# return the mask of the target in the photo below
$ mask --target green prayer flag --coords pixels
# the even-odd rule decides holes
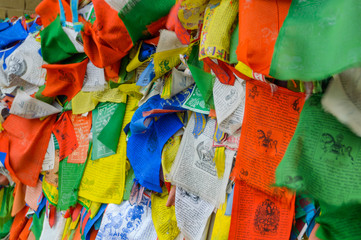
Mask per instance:
[[[127,2],[119,12],[119,16],[122,20],[126,27],[134,44],[139,40],[152,34],[152,31],[149,31],[148,26],[152,23],[167,15],[175,3],[175,0],[159,0],[155,1],[151,0],[141,0],[143,1],[135,0],[129,0],[125,2]]]
[[[320,203],[321,211],[322,211],[320,216],[316,218],[316,222],[320,223],[320,226],[316,233],[317,237],[323,240],[359,240],[361,235],[361,217],[360,219],[361,211],[361,204],[351,204],[343,205],[340,207],[330,206],[324,203]]]
[[[206,108],[210,108],[214,109],[213,91],[213,87],[215,80],[214,76],[211,74],[203,70],[203,61],[199,61],[198,57],[199,47],[198,45],[194,45],[192,49],[191,53],[187,62],[189,68],[191,72],[197,87],[198,87],[199,91],[201,94],[206,104]],[[194,89],[193,92],[197,91],[197,89]]]
[[[210,110],[209,105],[206,104],[203,97],[201,92],[197,85],[194,85],[192,92],[190,95],[183,104],[182,107],[189,110],[200,113],[205,114],[209,114]]]
[[[118,108],[121,103],[104,102],[106,103],[99,103],[96,108],[92,112],[92,119],[93,149],[91,155],[91,159],[94,160],[112,155],[116,153],[116,148],[110,148],[102,143],[105,142],[111,146],[111,147],[115,145],[111,142],[115,142],[118,143],[120,134],[115,134],[114,128],[112,134],[107,134],[103,133],[103,137],[100,142],[99,136],[103,131],[104,128],[106,128],[106,133],[109,133],[109,128],[115,127],[118,121],[120,121],[120,116],[115,116],[114,116],[118,110],[121,114],[122,107]],[[122,123],[119,123],[118,129],[121,129]],[[113,115],[115,118],[115,120],[110,121]],[[107,128],[106,127],[110,122],[111,125]]]
[[[67,102],[65,103],[63,108],[63,112],[70,111],[72,111],[72,104],[70,100],[69,102]]]
[[[45,85],[41,86],[40,86],[38,91],[35,94],[35,98],[44,102],[49,103],[47,104],[52,104],[54,101],[55,97],[47,97],[43,95],[42,94],[43,90],[45,89]]]
[[[205,102],[207,106],[213,109],[216,107],[214,107],[213,92],[213,87],[215,80],[215,79],[212,74],[206,72],[201,69],[190,64],[188,64],[190,70],[197,86],[202,95]]]
[[[310,97],[304,105],[296,130],[284,156],[276,171],[276,186],[284,186],[296,190],[300,193],[305,192],[310,194],[317,200],[336,206],[341,206],[348,203],[361,203],[361,186],[360,182],[361,176],[361,138],[357,136],[341,123],[332,115],[324,111],[320,103],[322,95],[317,94]]]
[[[115,152],[116,152],[121,132],[125,113],[126,105],[125,103],[119,103],[118,105],[106,126],[104,127],[98,136],[98,140],[108,148]]]
[[[134,180],[133,182],[133,180],[135,177],[134,171],[132,167],[131,166],[129,170],[128,171],[128,172],[125,182],[125,188],[123,198],[124,202],[125,201],[129,200],[130,195]]]
[[[13,196],[14,187],[4,187],[0,190],[2,194],[2,196],[0,212],[0,238],[2,238],[6,237],[9,233],[14,219],[11,215],[12,208],[14,199]]]
[[[58,187],[59,193],[59,197],[57,207],[60,210],[66,210],[70,207],[76,205],[78,198],[78,194],[80,183],[82,178],[86,163],[81,164],[71,163],[67,162],[68,157],[59,162],[59,173],[58,171],[59,179],[59,183]]]
[[[230,43],[230,55],[229,60],[230,64],[234,64],[238,63],[236,51],[238,45],[239,33],[239,27],[238,22],[237,20],[237,25],[236,27],[232,33]]]
[[[352,67],[361,65],[361,33],[359,26],[361,20],[361,16],[360,12],[361,4],[360,0],[349,0],[345,1],[335,0],[317,0],[297,1],[293,0],[287,16],[283,24],[277,39],[272,60],[270,71],[270,75],[275,78],[285,80],[294,79],[308,81],[317,80],[321,80]]]
[[[45,208],[43,208],[40,214],[40,218],[39,219],[35,213],[33,216],[33,221],[31,226],[31,230],[33,233],[36,239],[37,240],[39,240],[42,232],[43,226],[45,215]]]
[[[58,63],[66,59],[71,57],[75,54],[78,54],[78,52],[66,33],[63,30],[59,16],[43,30],[40,32],[41,38],[41,50],[44,61],[48,62],[50,64]]]

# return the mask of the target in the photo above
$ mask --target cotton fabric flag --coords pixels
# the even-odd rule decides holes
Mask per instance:
[[[59,182],[58,186],[59,194],[57,209],[62,210],[66,210],[76,205],[78,199],[78,195],[79,187],[83,174],[85,167],[85,163],[80,164],[74,163],[69,163],[66,158],[60,162],[59,167]]]
[[[204,19],[200,42],[200,50],[199,54],[201,59],[208,57],[218,59],[225,62],[229,62],[230,51],[230,47],[231,35],[238,12],[238,1],[223,0],[221,1],[210,1],[206,9]]]
[[[65,111],[54,125],[54,129],[53,132],[58,142],[60,150],[59,153],[59,158],[60,162],[62,160],[71,154],[79,146],[75,132],[74,127],[70,119],[71,112],[69,111]]]
[[[35,98],[33,98],[20,89],[18,89],[11,108],[9,113],[25,118],[32,119],[41,118],[61,112],[61,110],[49,104]]]
[[[92,156],[92,160],[95,160],[113,155],[116,151],[116,147],[118,144],[120,134],[120,130],[116,122],[109,126],[112,132],[116,130],[115,135],[109,134],[104,135],[107,139],[101,141],[99,136],[103,131],[103,130],[109,123],[113,116],[117,118],[115,114],[119,112],[118,109],[123,107],[122,105],[115,103],[108,102],[104,103],[99,103],[95,110],[92,111],[92,120],[93,124],[92,133],[93,145]],[[103,142],[114,142],[117,144],[111,148],[105,145]],[[121,125],[121,121],[119,124]]]
[[[236,180],[234,194],[231,223],[229,237],[229,239],[246,240],[253,240],[262,239],[266,240],[283,239],[289,239],[293,222],[295,209],[294,208],[295,194],[293,197],[288,203],[278,201],[274,198],[263,192],[255,189],[246,184],[245,182]]]
[[[207,6],[207,4],[208,0],[186,0],[180,2],[180,6],[178,10],[177,18],[185,29],[193,30],[198,29],[198,27],[202,24],[203,20],[203,15],[204,11]]]
[[[1,31],[0,30],[1,35],[0,40],[0,49],[4,49],[8,47],[10,45],[18,41],[25,40],[28,34],[21,23],[21,21],[17,21],[16,23],[12,24],[13,25],[9,27]]]
[[[29,35],[19,47],[15,49],[13,53],[8,56],[5,60],[6,66],[6,72],[9,78],[10,82],[16,81],[19,77],[28,84],[39,86],[43,85],[45,81],[45,70],[40,67],[45,63],[42,57],[39,53],[41,46],[40,44],[33,36]]]
[[[183,235],[188,239],[194,240],[199,239],[204,240],[208,229],[209,219],[214,209],[214,206],[205,200],[204,200],[198,196],[188,192],[181,188],[177,187],[175,195],[175,211],[177,222],[178,227]]]
[[[361,137],[361,80],[361,68],[352,68],[334,76],[327,88],[325,93],[322,98],[321,102],[323,107],[325,111],[329,112],[333,115],[342,123],[350,128],[357,136]]]
[[[50,238],[54,240],[61,240],[65,226],[66,220],[63,216],[62,212],[61,211],[57,211],[56,213],[55,220],[56,218],[54,226],[51,227],[49,223],[49,218],[47,214],[45,214],[42,232],[41,233],[40,240],[46,240]]]
[[[151,195],[152,211],[152,218],[155,229],[159,240],[172,240],[176,238],[180,232],[177,226],[177,222],[175,214],[175,207],[173,206],[167,207],[166,204],[169,196],[167,190],[163,186],[163,193],[158,194],[154,193]]]
[[[36,12],[41,18],[43,26],[46,27],[50,24],[57,18],[60,13],[60,9],[59,0],[45,0],[40,2],[37,6],[35,10]],[[61,0],[62,5],[64,9],[65,16],[67,21],[71,21],[71,14],[67,14],[67,13],[71,13],[71,9],[69,3],[65,0]],[[51,9],[51,11],[48,10]]]
[[[96,67],[103,68],[111,65],[122,59],[132,47],[133,44],[128,32],[122,20],[118,16],[117,12],[113,9],[103,0],[94,0],[93,2],[96,19],[92,25],[88,22],[84,23],[84,28],[81,33],[84,44],[84,50],[89,59]],[[123,39],[120,42],[119,39]]]
[[[320,216],[316,220],[320,225],[316,232],[316,236],[320,239],[334,240],[339,239],[347,239],[354,240],[358,239],[361,233],[360,228],[357,227],[360,223],[359,215],[361,210],[360,204],[345,204],[341,207],[331,206],[325,203],[321,203],[320,205],[322,212]]]
[[[131,135],[128,141],[127,155],[134,171],[137,181],[143,186],[151,190],[158,192],[162,192],[159,179],[161,163],[161,156],[163,147],[170,137],[178,131],[183,125],[178,116],[174,113],[160,116],[158,120],[150,120],[152,121],[149,126],[145,130],[145,132],[135,132],[131,131]],[[143,119],[137,119],[135,114],[131,121],[137,121]],[[136,111],[143,111],[144,109],[140,108]]]
[[[359,13],[360,2],[356,0],[347,1],[327,0],[312,0],[310,1],[292,1],[288,14],[280,31],[276,43],[269,74],[273,77],[284,80],[293,79],[308,81],[321,80],[352,67],[359,65],[361,61],[360,46],[361,33],[356,30],[361,17]],[[244,33],[240,30],[240,34]]]
[[[53,64],[68,60],[75,56],[76,57],[80,57],[85,55],[79,52],[72,41],[64,30],[61,21],[60,17],[58,17],[53,21],[40,33],[42,41],[41,42],[41,51],[44,61],[50,64]],[[51,13],[52,11],[47,10]]]
[[[145,0],[141,1],[131,0],[124,1],[124,2],[119,10],[119,16],[122,20],[126,26],[133,43],[137,42],[141,38],[147,37],[152,34],[157,33],[162,25],[161,21],[157,24],[156,21],[167,15],[171,8],[175,4],[175,0],[158,0],[160,1]],[[165,22],[163,19],[163,26]],[[153,26],[158,24],[158,30],[157,26]]]
[[[92,116],[93,115],[89,114],[86,116],[76,115],[72,114],[71,117],[71,121],[74,128],[75,133],[78,144],[78,146],[68,157],[67,163],[77,163],[81,164],[86,162],[89,146],[89,137],[92,124]]]
[[[239,37],[237,51],[237,59],[251,69],[258,73],[269,76],[271,63],[276,41],[283,23],[287,15],[292,0],[265,0],[257,1],[239,0]],[[297,47],[302,45],[293,45]]]
[[[46,86],[42,94],[45,96],[50,97],[54,97],[59,95],[63,95],[67,96],[69,102],[82,88],[87,66],[89,59],[86,59],[79,63],[65,64],[59,64],[43,65],[43,68],[47,69]]]
[[[120,204],[122,202],[123,198],[126,173],[126,134],[123,130],[125,126],[129,123],[133,115],[138,102],[136,98],[129,96],[128,99],[121,133],[116,154],[95,160],[88,160],[79,189],[79,193],[78,195],[95,202]]]
[[[10,187],[5,187],[0,190],[1,203],[0,214],[0,237],[3,238],[10,232],[11,226],[13,222],[13,217],[11,216],[11,212],[14,199],[13,194],[14,188],[9,186]]]
[[[172,166],[171,172],[167,175],[167,179],[177,186],[203,199],[216,207],[222,204],[225,200],[225,194],[235,152],[227,149],[224,153],[221,160],[224,164],[223,175],[222,177],[218,177],[215,160],[218,149],[213,148],[213,137],[216,125],[216,121],[209,117],[202,120],[197,119],[195,114],[192,114],[189,121],[181,142],[176,158]],[[195,136],[194,130],[200,127],[203,131]]]
[[[286,186],[299,192],[306,192],[319,201],[325,202],[330,205],[341,207],[345,204],[360,202],[360,194],[358,180],[360,178],[361,154],[358,150],[361,146],[361,138],[357,136],[341,123],[332,115],[323,110],[320,102],[322,95],[318,94],[310,97],[306,102],[294,135],[281,162],[277,168],[276,175],[276,184],[279,186]]]
[[[231,216],[229,216],[225,215],[226,208],[227,204],[227,198],[226,201],[224,203],[217,211],[215,218],[214,226],[213,227],[211,240],[219,240],[228,239],[229,237],[229,233],[231,221]]]
[[[5,164],[10,173],[14,175],[23,183],[30,186],[35,187],[37,184],[42,165],[44,159],[51,134],[52,129],[56,116],[51,116],[41,121],[38,119],[25,119],[14,115],[10,115],[3,124],[6,134],[9,139],[10,148],[9,152],[9,158]]]
[[[119,205],[113,204],[109,204],[104,214],[103,220],[96,238],[96,240],[109,240],[114,239],[114,236],[119,237],[123,237],[129,239],[143,239],[156,240],[157,236],[152,220],[151,207],[149,206],[150,202],[150,198],[143,196],[142,201],[138,204],[131,205],[128,200]]]
[[[275,183],[275,171],[286,151],[294,133],[304,101],[304,94],[292,92],[284,88],[279,87],[272,95],[271,88],[268,84],[253,80],[246,81],[246,92],[245,113],[241,133],[240,143],[237,155],[235,166],[232,173],[233,177],[245,181],[249,186],[261,191],[265,192],[272,196],[283,198],[287,201],[293,198],[292,194],[285,189],[274,188],[272,185]],[[287,128],[283,127],[287,124]]]

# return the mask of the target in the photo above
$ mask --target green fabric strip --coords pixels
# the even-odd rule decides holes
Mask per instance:
[[[360,12],[361,4],[360,0],[350,0],[346,1],[332,0],[319,0],[297,1],[293,0],[287,16],[281,29],[276,43],[271,65],[270,75],[278,79],[285,80],[294,79],[306,81],[321,80],[352,67],[361,65],[361,31],[359,31],[359,24],[361,21],[361,16]]]

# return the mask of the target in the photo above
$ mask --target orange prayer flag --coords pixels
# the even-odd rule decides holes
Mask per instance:
[[[235,81],[235,76],[234,76],[232,71],[228,68],[226,63],[225,63],[220,60],[218,60],[219,65],[214,62],[208,57],[207,57],[203,59],[204,63],[214,72],[218,79],[221,83],[230,85],[234,85]]]
[[[30,218],[27,222],[20,234],[19,236],[19,240],[27,240],[30,233],[30,229],[33,219],[34,218]]]
[[[46,153],[50,138],[53,125],[57,116],[53,115],[48,117],[42,121],[38,119],[27,119],[14,115],[10,115],[3,124],[7,136],[8,136],[10,145],[9,156],[5,162],[5,166],[11,174],[15,175],[22,183],[34,187],[37,185],[44,158]]]
[[[77,141],[79,146],[68,156],[68,158],[67,162],[70,163],[79,163],[77,164],[85,163],[87,157],[89,145],[89,136],[91,128],[92,122],[92,117],[91,112],[85,117],[81,115],[71,115],[71,119],[74,129]]]
[[[72,123],[69,116],[71,114],[71,111],[64,112],[54,125],[54,127],[53,132],[59,144],[60,151],[59,152],[59,161],[63,160],[65,158],[75,151],[79,145],[77,139],[73,124]]]
[[[70,101],[82,88],[87,66],[89,60],[88,58],[79,63],[65,64],[46,64],[41,66],[47,70],[46,84],[45,88],[41,94],[48,97],[54,97],[60,95],[65,95],[69,98],[66,100]]]
[[[292,1],[290,0],[263,0],[259,1],[239,0],[239,37],[238,46],[236,51],[238,60],[244,63],[256,72],[269,76],[269,72],[275,45],[280,29],[288,13],[289,8]]]
[[[103,0],[92,0],[96,17],[93,26],[88,22],[84,22],[84,31],[81,32],[84,45],[84,51],[94,65],[101,68],[114,64],[123,58],[133,46],[133,44],[129,34],[123,22],[119,17],[117,12],[113,9]]]
[[[168,15],[167,21],[166,24],[166,29],[170,30],[171,31],[175,31],[175,27],[177,23],[178,19],[178,11],[180,7],[181,2],[179,1],[177,1],[177,2],[171,9]]]
[[[165,28],[166,22],[167,24],[168,15],[162,17],[156,21],[146,26],[147,30],[150,34],[150,35],[154,36],[158,35],[159,37],[159,32],[160,30]]]
[[[246,82],[246,96],[245,111],[239,147],[236,159],[236,163],[232,173],[233,177],[244,181],[250,186],[271,195],[277,194],[280,197],[289,197],[293,196],[278,188],[272,187],[275,182],[275,172],[277,167],[282,159],[296,128],[298,121],[306,96],[302,93],[295,93],[279,86],[276,91],[272,93],[270,85],[256,80],[251,80]]]
[[[229,237],[229,239],[240,240],[276,240],[289,239],[293,222],[295,209],[294,204],[295,199],[294,195],[289,204],[277,200],[266,194],[253,188],[248,186],[245,182],[237,180],[235,184],[231,223]]]
[[[119,76],[119,72],[121,64],[121,62],[119,61],[117,62],[116,62],[111,65],[104,67],[104,74],[107,81],[112,81],[116,83],[118,82]]]
[[[47,27],[51,22],[55,20],[55,19],[58,15],[60,13],[59,0],[44,0],[39,3],[35,10],[36,12],[41,18],[42,23],[44,27]],[[66,0],[62,0],[62,5],[63,5],[66,17],[66,20],[70,22],[72,21],[71,9],[69,4]]]
[[[184,28],[178,17],[178,12],[181,5],[181,1],[178,1],[172,8],[169,13],[168,16],[166,24],[166,27],[167,29],[175,32],[179,40],[182,44],[187,45],[191,42],[191,36],[188,32],[187,29]]]
[[[21,233],[27,223],[28,219],[26,216],[27,211],[28,213],[29,207],[24,207],[15,217],[13,223],[11,227],[10,234],[10,240],[18,240]]]
[[[14,196],[14,201],[13,203],[11,215],[14,216],[18,214],[25,206],[26,205],[25,198],[26,185],[22,184],[15,176],[11,176],[15,183]]]
[[[209,116],[209,117],[216,118],[216,113],[215,109],[210,109]]]

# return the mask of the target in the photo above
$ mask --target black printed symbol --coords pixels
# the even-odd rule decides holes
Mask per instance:
[[[22,76],[26,73],[27,69],[27,65],[26,62],[22,56],[14,55],[10,55],[6,62],[7,62],[7,67],[6,72],[7,70],[8,75],[13,74],[14,74],[17,76]]]
[[[254,221],[254,226],[257,232],[258,232],[263,235],[270,234],[274,234],[277,232],[279,224],[280,218],[280,212],[278,208],[275,203],[268,199],[266,199],[266,200],[259,204],[256,210]]]
[[[238,95],[236,89],[231,89],[228,95],[225,96],[225,101],[229,107],[230,106],[237,100]]]
[[[297,111],[299,114],[300,108],[299,104],[300,98],[297,98],[293,103],[292,106],[293,110]]]
[[[339,157],[348,157],[351,161],[352,165],[354,160],[351,154],[353,148],[342,143],[344,138],[345,137],[341,134],[337,134],[336,139],[329,133],[323,133],[321,138],[322,148],[325,154],[320,157],[323,158],[327,158],[334,159],[338,160]]]
[[[277,154],[277,145],[278,141],[271,138],[272,134],[272,132],[271,130],[267,131],[267,135],[263,130],[257,130],[258,136],[257,135],[258,141],[259,146],[261,146],[265,148],[265,152],[266,152],[271,149],[274,149]]]
[[[273,187],[272,196],[275,196],[276,199],[284,199],[288,197],[286,196],[287,194],[286,190],[278,187],[275,187],[274,189]]]
[[[249,93],[249,97],[253,99],[255,99],[255,96],[256,98],[259,94],[257,87],[258,86],[253,86]]]
[[[179,187],[178,186],[177,191],[179,191],[181,196],[184,197],[190,198],[195,204],[198,204],[199,200],[199,197],[184,190],[183,188]]]
[[[59,74],[59,80],[67,82],[75,82],[75,78],[72,73],[68,72],[64,72],[63,70],[58,70]]]
[[[97,22],[95,22],[93,26],[93,29],[97,32],[98,32],[102,31],[103,27],[103,25],[101,23]]]
[[[195,166],[212,175],[215,176],[217,175],[217,172],[215,168],[215,162],[213,161],[215,153],[215,151],[212,145],[207,144],[203,141],[197,145],[196,149],[198,157],[195,162]]]
[[[249,173],[248,172],[248,171],[243,168],[241,168],[240,173],[242,175],[247,177]]]
[[[285,179],[285,183],[288,187],[296,189],[302,189],[303,185],[303,177],[301,176],[293,176],[295,177],[290,176],[286,176]]]

